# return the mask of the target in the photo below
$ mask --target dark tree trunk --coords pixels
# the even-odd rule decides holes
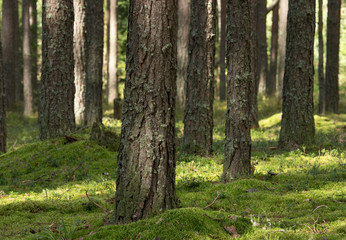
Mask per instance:
[[[339,56],[340,34],[340,20],[341,0],[328,0],[328,6],[327,29],[327,47],[326,70],[326,80],[325,78],[326,86],[326,93],[325,97],[326,103],[326,111],[329,112],[338,113],[339,109],[339,86],[338,82],[339,66]]]
[[[253,22],[251,18],[252,4],[252,0],[228,0],[227,15],[228,15],[227,24],[227,64],[228,68],[227,87],[227,104],[226,123],[225,156],[222,179],[225,182],[230,182],[232,179],[246,177],[251,174],[251,137],[250,133],[251,127],[251,95],[253,91],[254,74],[252,68],[253,64],[252,47],[251,47],[253,40],[251,35],[253,27]]]
[[[109,53],[109,65],[108,70],[109,68],[108,89],[108,104],[113,104],[114,99],[119,98],[118,82],[117,75],[117,1],[115,0],[110,0],[110,32]]]
[[[23,72],[24,94],[24,115],[29,116],[33,114],[33,93],[32,70],[31,46],[30,41],[30,15],[29,8],[30,0],[22,0],[22,16],[23,38]]]
[[[226,36],[226,0],[220,0],[221,4],[220,3],[221,6],[219,11],[221,11],[220,22],[220,47],[220,94],[220,100],[225,102],[226,98],[226,70],[225,72],[226,64]]]
[[[215,44],[216,24],[216,0],[191,1],[191,17],[190,21],[189,54],[188,71],[187,73],[188,79],[186,87],[186,101],[184,121],[184,151],[188,153],[199,154],[203,155],[212,153],[213,119],[214,81]]]
[[[35,100],[38,88],[38,63],[37,65],[38,59],[38,36],[37,29],[38,31],[37,22],[37,0],[30,0],[29,5],[30,25],[30,42],[31,48],[30,46],[31,54],[31,59],[32,69],[31,71],[32,77],[31,77],[33,86],[34,96]]]
[[[285,67],[286,53],[286,44],[287,26],[287,22],[288,4],[288,0],[280,0],[279,19],[279,57],[278,78],[278,87],[277,92],[278,90],[278,98],[282,100],[283,88],[283,83]]]
[[[266,73],[267,75],[268,63],[267,49],[266,28],[266,21],[267,7],[266,9],[267,0],[257,0],[258,7],[257,24],[257,31],[258,61],[257,67],[259,84],[258,82],[258,90],[260,93],[264,93],[265,91]]]
[[[315,0],[296,0],[289,2],[289,7],[287,25],[287,36],[286,59],[283,94],[283,112],[279,144],[282,148],[294,149],[304,144],[308,144],[314,141],[315,128],[314,123],[313,90],[314,65],[313,67],[314,53],[315,15]]]
[[[274,96],[276,92],[277,67],[278,46],[278,31],[279,9],[279,2],[273,7],[272,11],[273,15],[272,16],[271,45],[270,54],[270,66],[269,71],[267,76],[266,87],[266,94],[269,96]]]
[[[178,35],[177,50],[178,48],[177,56],[178,60],[177,77],[177,102],[180,108],[184,109],[186,101],[186,89],[187,77],[188,59],[189,35],[190,13],[190,0],[178,0]]]
[[[73,7],[73,0],[43,0],[42,26],[42,74],[41,79],[40,102],[39,114],[40,136],[41,139],[53,138],[70,132],[75,129],[74,106],[74,95],[75,91],[74,78],[73,40],[73,24],[74,20]]]
[[[20,89],[20,62],[19,43],[20,45],[19,36],[19,30],[18,7],[18,0],[3,0],[2,7],[2,40],[3,60],[3,64],[5,84],[7,100],[7,105],[9,109],[13,109],[17,102],[20,97],[21,96],[17,96]]]
[[[318,40],[319,48],[318,46],[319,52],[318,67],[318,71],[319,91],[319,102],[318,107],[320,116],[325,114],[325,98],[326,92],[325,88],[324,67],[324,54],[323,33],[323,0],[319,0],[319,4],[318,17],[319,21],[318,22]]]
[[[3,74],[2,54],[1,43],[1,39],[0,42],[0,152],[6,153],[6,109],[5,105],[6,101],[5,92],[5,84]]]
[[[127,57],[127,75],[125,83],[125,96],[123,110],[121,139],[118,154],[114,218],[116,223],[125,223],[134,221],[160,213],[166,209],[174,208],[177,204],[175,189],[175,111],[177,48],[177,0],[130,0],[128,32]]]

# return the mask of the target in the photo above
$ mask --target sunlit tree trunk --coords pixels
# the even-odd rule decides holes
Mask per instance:
[[[30,0],[29,2],[29,6],[30,26],[30,42],[31,48],[30,46],[31,54],[31,60],[32,68],[31,72],[32,76],[32,80],[34,95],[34,99],[36,98],[38,89],[38,35],[37,30],[38,32],[37,15],[37,0]]]
[[[323,26],[323,0],[319,0],[319,4],[318,19],[319,19],[318,24],[318,41],[319,47],[318,45],[319,52],[318,67],[318,71],[319,91],[319,105],[318,103],[319,114],[324,115],[325,113],[325,97],[326,93],[324,73],[324,55]]]
[[[265,92],[265,85],[268,66],[267,46],[266,31],[266,18],[267,10],[266,8],[267,0],[257,0],[258,7],[257,12],[258,10],[257,19],[257,38],[258,44],[257,42],[258,50],[257,48],[258,54],[258,65],[257,63],[258,79],[259,83],[258,84],[258,90],[261,94]]]
[[[277,94],[279,99],[282,99],[283,83],[285,67],[286,51],[286,38],[287,32],[286,34],[287,28],[287,22],[288,4],[288,0],[280,0],[279,19],[279,57],[278,78],[278,86],[277,90],[278,92]]]

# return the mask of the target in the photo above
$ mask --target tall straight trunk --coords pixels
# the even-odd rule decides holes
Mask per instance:
[[[258,44],[257,42],[258,50],[258,62],[257,67],[259,84],[258,82],[258,90],[261,94],[265,92],[265,85],[268,66],[267,46],[266,31],[266,21],[267,7],[266,9],[267,0],[258,0],[257,2],[258,6],[257,25],[257,38]]]
[[[3,67],[4,75],[7,100],[7,105],[9,109],[13,109],[17,102],[20,97],[16,88],[20,88],[20,69],[19,36],[19,30],[18,7],[18,0],[2,0],[2,39],[3,61]]]
[[[104,21],[105,27],[105,33],[104,33],[106,41],[104,42],[106,43],[104,55],[104,61],[103,63],[105,72],[104,73],[104,77],[106,80],[106,96],[108,96],[109,86],[108,87],[109,77],[109,60],[110,54],[109,50],[110,46],[110,0],[105,0],[105,2],[106,6],[104,16],[105,14],[105,23]]]
[[[326,90],[325,88],[326,111],[329,112],[338,113],[339,109],[339,85],[338,81],[339,67],[339,56],[340,34],[340,20],[341,0],[328,0],[328,6],[327,29],[327,47],[326,70]]]
[[[266,85],[266,94],[269,96],[273,96],[276,92],[277,67],[278,45],[278,35],[279,25],[278,27],[279,19],[279,7],[280,1],[278,1],[278,3],[273,7],[272,12],[272,22],[271,39],[270,60],[270,64],[269,71],[267,76]]]
[[[31,62],[32,68],[31,72],[32,76],[31,76],[33,87],[33,89],[34,93],[38,90],[38,35],[37,30],[38,32],[37,21],[37,0],[31,0],[29,1],[30,31],[30,40]],[[35,98],[35,94],[34,94],[34,98]]]
[[[229,183],[232,179],[246,177],[251,174],[251,137],[250,133],[251,127],[251,96],[253,89],[254,75],[252,67],[253,66],[252,45],[253,40],[251,35],[253,27],[253,20],[251,19],[252,5],[252,0],[228,0],[227,15],[227,64],[228,68],[227,87],[227,99],[225,153],[222,180]]]
[[[108,89],[108,104],[113,104],[114,100],[115,99],[119,98],[118,80],[117,77],[117,1],[115,0],[110,0],[110,32],[109,53],[109,65],[108,70],[109,68]]]
[[[226,64],[226,0],[220,0],[220,2],[221,2],[219,11],[221,11],[220,18],[221,22],[219,26],[220,26],[220,47],[219,45],[220,51],[220,94],[220,100],[225,102],[226,98],[226,70],[225,72]]]
[[[6,153],[6,104],[5,89],[5,85],[3,73],[3,66],[2,61],[3,63],[2,56],[2,48],[0,47],[0,152]],[[1,38],[0,40],[0,45],[1,47]]]
[[[188,80],[187,78],[188,58],[189,35],[190,15],[190,0],[178,0],[178,35],[177,50],[178,48],[177,56],[178,60],[177,71],[177,102],[180,107],[184,109],[186,101],[186,84]]]
[[[313,67],[314,54],[315,14],[315,0],[297,0],[289,2],[289,7],[287,25],[287,36],[286,59],[283,92],[283,103],[282,108],[283,112],[280,135],[279,144],[282,148],[294,149],[304,144],[306,145],[314,141],[315,128],[314,123],[313,90],[314,66]]]
[[[318,41],[319,47],[318,45],[319,52],[318,67],[318,71],[319,91],[319,99],[318,110],[320,115],[324,115],[325,113],[325,100],[326,90],[325,86],[324,69],[324,56],[323,25],[323,0],[319,0],[318,21]]]
[[[43,139],[52,138],[63,135],[74,130],[75,126],[74,107],[74,95],[75,91],[74,78],[73,40],[73,24],[74,20],[73,7],[73,0],[43,0],[42,27],[42,69],[39,114],[40,138]]]
[[[33,93],[32,70],[31,50],[30,37],[30,23],[29,6],[30,0],[22,0],[22,16],[23,38],[23,72],[24,94],[24,115],[29,116],[33,114]]]
[[[188,78],[186,89],[186,101],[184,121],[184,151],[188,153],[199,154],[203,155],[212,153],[213,121],[214,80],[215,45],[216,25],[216,0],[202,0],[200,1],[191,1],[191,8],[190,30],[189,45],[189,58],[187,74]]]
[[[278,90],[277,88],[278,93],[277,94],[279,99],[282,99],[283,89],[283,82],[285,69],[286,51],[286,44],[287,26],[287,22],[288,4],[288,0],[280,0],[279,19],[279,57],[278,78]]]
[[[121,137],[118,154],[114,218],[116,223],[125,223],[134,221],[160,213],[165,210],[177,207],[177,202],[175,190],[175,113],[177,46],[177,0],[130,0],[128,27],[128,35],[126,68],[127,74],[125,84],[125,96],[123,109]]]

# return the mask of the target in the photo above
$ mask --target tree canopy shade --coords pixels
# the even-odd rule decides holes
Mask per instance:
[[[176,163],[175,144],[175,105],[176,87],[177,41],[177,0],[130,0],[128,31],[125,94],[123,109],[121,137],[118,154],[114,218],[116,223],[127,223],[157,214],[165,210],[176,207],[177,203],[175,188],[175,167]]]
[[[313,142],[315,133],[313,100],[313,88],[314,68],[313,64],[314,56],[315,12],[315,0],[297,0],[289,2],[289,9],[287,23],[287,38],[285,70],[283,92],[283,104],[282,108],[283,112],[280,135],[279,145],[284,148],[296,148],[303,144],[307,144]]]

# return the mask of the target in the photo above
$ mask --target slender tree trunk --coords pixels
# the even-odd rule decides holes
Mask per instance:
[[[279,21],[279,57],[278,78],[278,90],[277,88],[278,94],[278,98],[282,100],[283,88],[283,83],[285,67],[286,52],[286,48],[287,22],[288,4],[288,0],[280,0]]]
[[[130,0],[128,32],[127,57],[126,69],[127,73],[125,84],[125,96],[123,110],[121,139],[118,154],[114,218],[116,223],[125,223],[134,221],[160,213],[166,209],[176,208],[177,202],[175,188],[175,111],[177,48],[177,29],[178,25],[177,6],[177,0]]]
[[[5,153],[6,151],[6,109],[5,105],[6,101],[5,90],[5,85],[3,73],[3,66],[2,61],[3,63],[2,56],[2,48],[0,47],[0,152]],[[0,41],[0,45],[1,47],[1,39]]]
[[[74,20],[73,7],[73,0],[43,0],[43,6],[42,23],[43,27],[42,32],[42,71],[40,97],[39,119],[40,131],[40,139],[52,138],[63,135],[74,130],[75,126],[74,107],[74,96],[75,92],[74,77],[73,42],[73,24]]]
[[[220,100],[225,102],[226,98],[226,70],[225,72],[226,65],[225,60],[226,62],[226,0],[220,0],[221,4],[221,10],[220,8],[221,13],[221,17],[220,32]]]
[[[270,66],[269,71],[267,76],[266,87],[266,94],[269,96],[273,96],[276,92],[277,67],[278,46],[278,32],[279,28],[278,24],[279,20],[279,6],[280,2],[279,2],[273,7],[272,11],[273,15],[272,16],[271,47],[270,52]]]
[[[257,27],[257,38],[258,44],[257,42],[258,48],[258,65],[257,63],[258,73],[259,77],[258,90],[261,94],[265,92],[265,87],[266,77],[268,66],[267,46],[266,31],[266,21],[267,7],[266,9],[267,0],[257,0],[258,4]]]
[[[106,47],[106,51],[104,52],[105,58],[103,65],[104,65],[105,73],[104,73],[106,81],[106,96],[108,96],[109,90],[109,64],[110,50],[109,52],[110,44],[110,0],[106,0],[105,21],[105,29]]]
[[[32,71],[31,55],[30,32],[30,23],[29,6],[30,0],[22,0],[22,16],[23,38],[23,72],[24,94],[24,115],[29,116],[33,114],[33,94]]]
[[[216,0],[202,0],[200,1],[191,1],[191,8],[190,30],[189,47],[189,58],[187,74],[189,80],[186,87],[186,101],[184,123],[184,151],[188,153],[199,154],[203,155],[212,153],[213,119],[214,81],[215,44],[216,28]]]
[[[29,2],[29,6],[30,26],[30,42],[31,48],[30,46],[31,54],[31,60],[32,68],[31,72],[32,76],[31,77],[33,86],[34,98],[35,100],[38,88],[38,63],[37,65],[38,59],[38,36],[37,29],[38,31],[37,22],[37,0],[30,0]]]
[[[7,100],[7,105],[9,109],[13,109],[17,102],[20,97],[16,88],[20,88],[20,65],[19,42],[19,30],[18,7],[18,0],[3,0],[2,7],[2,40],[3,60],[3,64],[5,84]]]
[[[108,93],[108,104],[113,104],[114,99],[120,98],[119,97],[118,83],[117,76],[117,1],[115,0],[110,0],[110,31],[109,62],[109,66]]]
[[[319,91],[319,103],[318,107],[320,116],[325,114],[325,98],[326,92],[325,88],[324,67],[324,53],[323,32],[323,0],[319,0],[319,4],[318,19],[319,19],[318,24],[318,41],[319,45],[318,49],[319,49],[318,70]]]
[[[314,54],[315,14],[315,0],[297,0],[289,2],[289,9],[288,13],[286,59],[283,92],[283,112],[279,144],[282,148],[294,149],[304,144],[308,144],[314,141],[315,128],[314,121],[313,92],[314,65],[313,67]]]
[[[326,90],[325,88],[326,111],[329,112],[338,113],[339,109],[339,86],[338,82],[339,66],[339,56],[340,34],[340,20],[341,0],[328,0],[328,6],[327,29],[327,49],[326,72]]]
[[[253,41],[251,34],[253,27],[253,22],[251,18],[252,4],[251,0],[228,0],[228,4],[227,13],[228,17],[227,22],[227,64],[228,68],[227,87],[227,102],[226,125],[225,156],[222,179],[225,182],[230,182],[232,179],[246,177],[251,174],[251,137],[250,133],[251,127],[251,96],[253,89],[254,75],[252,67],[253,65],[252,47],[251,46]]]
[[[177,56],[178,60],[177,77],[177,101],[179,106],[184,109],[186,101],[186,87],[187,79],[188,57],[189,36],[190,14],[190,0],[178,0],[178,35],[177,50],[178,48]]]

